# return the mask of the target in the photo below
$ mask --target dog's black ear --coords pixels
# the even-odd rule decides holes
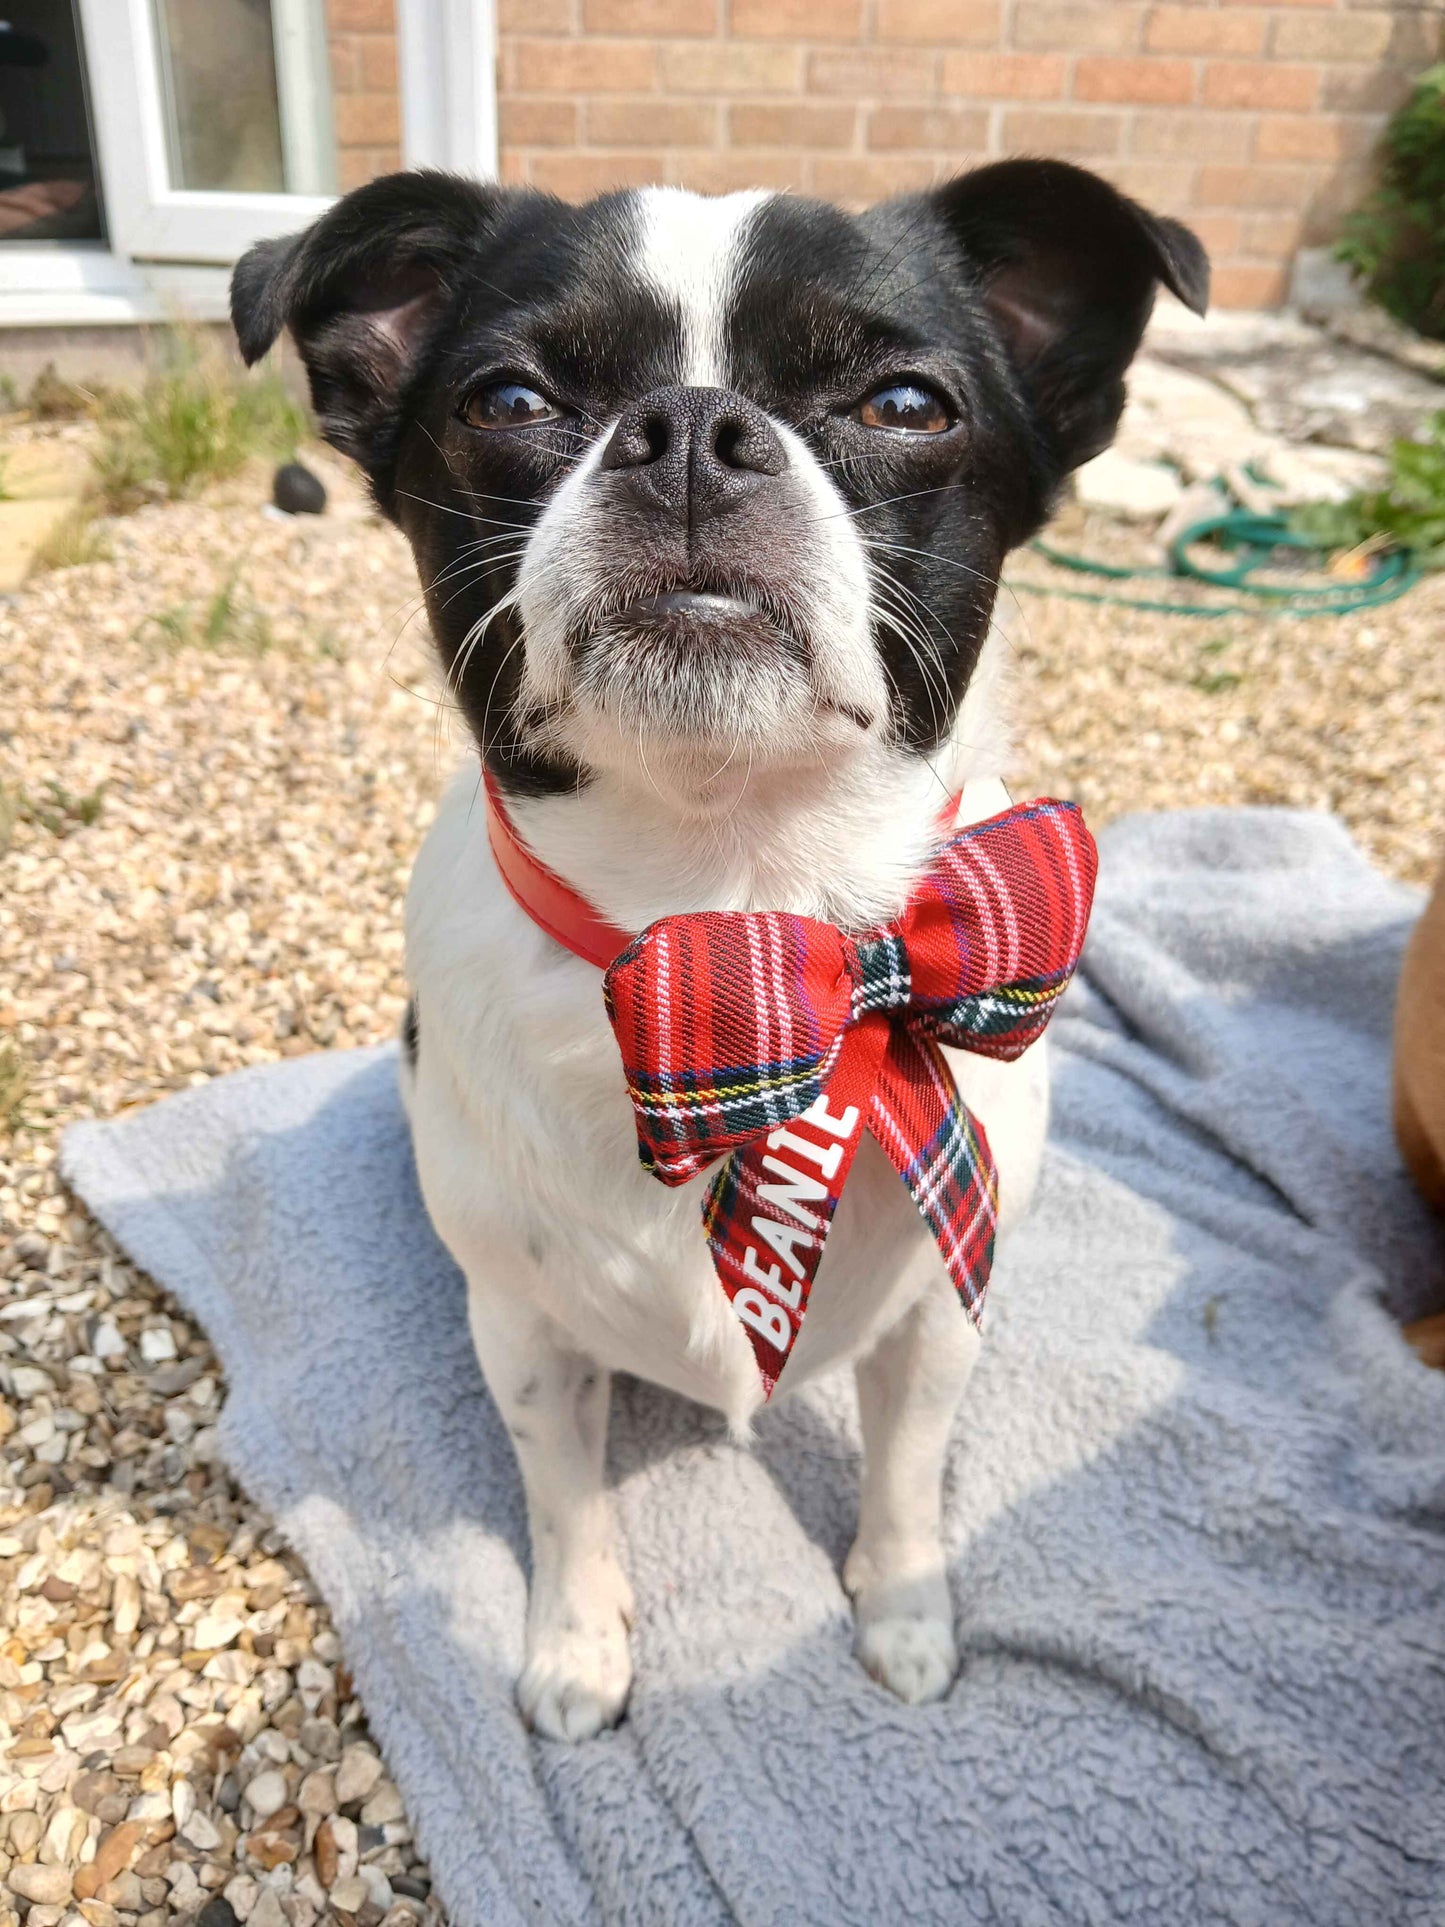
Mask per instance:
[[[443,173],[420,171],[380,177],[343,198],[302,235],[257,243],[238,262],[231,281],[231,315],[245,361],[253,364],[289,327],[307,368],[315,410],[327,440],[362,463],[376,480],[390,458],[399,398],[455,294],[466,263],[493,230],[507,191]]]
[[[1160,282],[1196,313],[1204,313],[1209,289],[1208,258],[1196,237],[1179,222],[1150,213],[1097,176],[1063,162],[1012,159],[977,169],[939,188],[932,197],[980,280],[982,297],[1062,470],[1075,467],[1109,444],[1125,400],[1123,378],[1148,318]]]

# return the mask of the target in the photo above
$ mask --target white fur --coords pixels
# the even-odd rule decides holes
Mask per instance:
[[[639,272],[666,299],[676,303],[682,317],[682,352],[678,382],[694,387],[728,386],[724,325],[729,302],[731,278],[745,229],[755,210],[773,196],[766,190],[741,191],[722,196],[705,196],[677,188],[652,186],[638,195],[642,226]]]
[[[644,1172],[597,970],[558,947],[516,907],[495,871],[474,769],[450,789],[415,867],[407,904],[407,962],[420,1016],[419,1061],[403,1078],[425,1204],[467,1279],[471,1324],[482,1368],[514,1439],[529,1506],[534,1564],[521,1706],[540,1731],[580,1739],[618,1716],[628,1690],[630,1593],[616,1557],[602,1477],[609,1372],[624,1368],[725,1412],[741,1437],[762,1399],[752,1348],[717,1281],[699,1222],[702,1181],[670,1190]],[[794,475],[817,515],[796,591],[809,634],[809,669],[757,675],[731,747],[648,738],[580,697],[566,635],[579,616],[606,604],[593,454],[568,474],[535,526],[519,578],[526,699],[562,708],[561,741],[596,774],[580,792],[515,805],[524,840],[618,926],[637,931],[662,914],[707,909],[784,909],[859,927],[900,910],[926,858],[945,796],[964,785],[962,820],[977,820],[1007,805],[999,776],[1007,752],[998,644],[986,646],[952,736],[931,764],[891,744],[865,551],[837,491],[803,444],[780,427]],[[929,1699],[946,1690],[957,1662],[940,1538],[940,1479],[948,1426],[979,1347],[921,1218],[878,1146],[860,1148],[779,1397],[840,1362],[856,1362],[866,1458],[857,1540],[846,1566],[863,1664],[905,1700]],[[756,196],[709,202],[671,193],[644,197],[644,272],[678,298],[688,380],[717,383],[731,260]],[[1005,1225],[1025,1208],[1037,1173],[1048,1104],[1043,1050],[1012,1065],[955,1057],[961,1095],[983,1122],[999,1165]]]

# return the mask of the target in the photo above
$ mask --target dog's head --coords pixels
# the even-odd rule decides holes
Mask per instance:
[[[760,193],[707,199],[667,188],[617,193],[583,206],[425,172],[385,177],[349,195],[302,236],[253,247],[233,278],[233,316],[245,356],[254,361],[289,325],[302,352],[324,433],[365,468],[378,504],[411,539],[448,677],[490,767],[515,790],[572,787],[594,770],[642,769],[700,806],[724,790],[719,769],[816,766],[872,741],[928,756],[950,731],[986,635],[1002,558],[1039,526],[1064,475],[1109,443],[1158,282],[1202,311],[1208,264],[1194,236],[1070,165],[1020,159],[854,216],[813,201]]]

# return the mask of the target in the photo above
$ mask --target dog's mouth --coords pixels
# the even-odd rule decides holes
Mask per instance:
[[[708,661],[735,657],[760,663],[785,657],[805,665],[812,656],[803,628],[783,599],[747,585],[716,581],[675,584],[661,589],[621,589],[602,606],[591,609],[586,626],[575,630],[571,639],[573,657],[581,662],[600,649],[618,647],[701,669]]]

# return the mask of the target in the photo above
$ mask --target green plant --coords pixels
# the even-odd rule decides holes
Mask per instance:
[[[150,500],[185,499],[207,483],[234,475],[252,455],[292,456],[309,429],[306,415],[273,369],[247,377],[193,336],[179,331],[166,340],[160,364],[137,391],[113,394],[100,407],[101,437],[93,459],[96,492],[110,512],[124,513]]]
[[[105,784],[101,783],[91,791],[80,793],[71,792],[56,779],[46,778],[43,800],[38,800],[23,790],[19,793],[17,814],[20,819],[36,824],[58,838],[63,838],[79,828],[92,826],[98,819],[103,805]]]
[[[214,649],[235,648],[254,655],[264,654],[274,643],[270,626],[263,612],[241,598],[238,588],[241,571],[239,565],[221,589],[211,596],[199,612],[189,603],[183,603],[151,616],[139,626],[138,636],[154,629],[168,648],[201,647]]]
[[[1296,530],[1321,546],[1338,551],[1388,547],[1408,548],[1422,568],[1445,568],[1445,410],[1431,417],[1421,438],[1396,440],[1391,449],[1389,479],[1383,489],[1361,492],[1340,503],[1318,503],[1296,510],[1290,521]]]
[[[1376,300],[1392,315],[1433,339],[1445,339],[1445,66],[1443,62],[1422,74],[1410,96],[1388,122],[1381,145],[1379,182],[1346,227],[1336,253],[1362,276]]]
[[[23,1108],[30,1081],[29,1068],[17,1046],[9,1042],[0,1044],[0,1127],[13,1134],[23,1122]]]
[[[12,841],[14,828],[21,814],[19,799],[0,785],[0,858],[6,854]]]
[[[96,518],[94,503],[84,499],[68,511],[54,524],[37,546],[32,557],[31,573],[36,574],[110,559],[111,551],[105,531]]]
[[[0,503],[15,500],[14,492],[9,485],[9,472],[11,457],[8,452],[0,452]]]

